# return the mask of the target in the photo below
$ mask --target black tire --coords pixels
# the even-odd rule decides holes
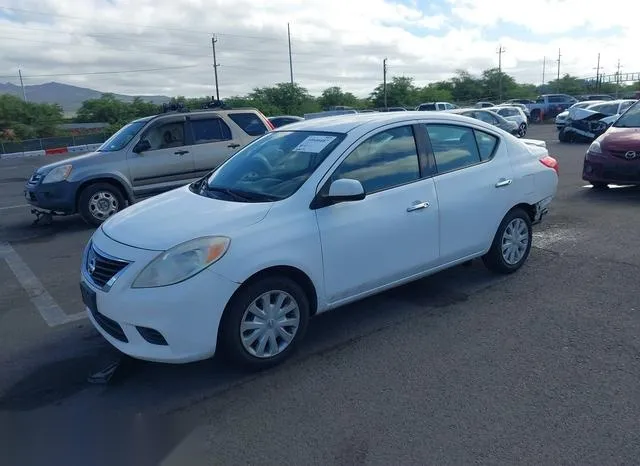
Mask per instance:
[[[517,137],[521,138],[525,138],[523,137],[526,136],[527,130],[527,126],[525,122],[521,123],[518,130]]]
[[[569,142],[569,140],[567,136],[564,128],[561,128],[558,134],[558,138],[560,142],[564,143]]]
[[[93,226],[98,226],[103,223],[106,219],[121,210],[125,208],[125,198],[119,188],[111,184],[101,182],[86,186],[80,194],[78,201],[78,211],[85,222]],[[97,211],[92,205],[96,203],[94,196],[98,195],[102,193],[105,202],[110,203],[110,206],[114,208],[112,213],[104,214]]]
[[[259,279],[243,286],[230,302],[225,310],[221,322],[218,337],[218,343],[222,353],[234,363],[250,370],[262,370],[277,365],[289,357],[296,349],[306,332],[310,316],[310,306],[308,297],[300,285],[288,277],[279,275]],[[265,293],[283,291],[296,301],[299,312],[299,324],[291,342],[278,354],[268,357],[258,357],[247,350],[242,342],[240,328],[246,311],[253,302]]]
[[[503,219],[496,233],[490,250],[482,258],[486,267],[493,272],[501,274],[509,274],[518,270],[526,261],[530,252],[532,241],[532,232],[531,219],[528,213],[520,208],[514,208]],[[521,219],[526,227],[528,240],[522,256],[516,263],[508,263],[502,252],[502,243],[505,232],[510,224],[517,219]]]
[[[533,111],[531,114],[531,121],[535,123],[541,123],[541,115],[539,111]]]
[[[609,186],[607,183],[595,182],[591,182],[593,189],[598,190],[605,190],[609,188]]]

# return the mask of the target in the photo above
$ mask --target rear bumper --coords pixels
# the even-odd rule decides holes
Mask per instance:
[[[553,198],[549,197],[535,204],[535,210],[534,217],[532,221],[532,225],[538,224],[542,221],[544,217],[549,211],[549,206]]]
[[[640,161],[636,160],[628,161],[623,160],[617,161],[613,157],[603,156],[594,157],[587,155],[583,164],[583,168],[582,179],[589,182],[609,184],[627,184],[640,185]]]

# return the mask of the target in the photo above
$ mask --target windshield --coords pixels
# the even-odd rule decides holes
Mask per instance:
[[[266,134],[241,150],[214,172],[205,181],[194,187],[199,194],[239,202],[265,202],[283,199],[295,193],[322,162],[344,138],[345,134],[322,132],[298,131],[277,131]]]
[[[123,127],[108,139],[99,147],[98,152],[111,152],[120,150],[125,147],[146,124],[147,120],[142,121],[135,121],[128,124]]]
[[[627,109],[617,120],[613,125],[614,127],[627,128],[636,128],[640,127],[640,108],[637,102]]]

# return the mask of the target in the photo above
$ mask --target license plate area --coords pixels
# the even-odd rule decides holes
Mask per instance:
[[[94,314],[97,310],[97,305],[96,292],[91,289],[83,281],[80,284],[81,293],[83,302],[88,309]]]

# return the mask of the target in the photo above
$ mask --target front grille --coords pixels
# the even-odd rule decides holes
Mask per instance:
[[[118,273],[127,266],[130,262],[109,257],[107,257],[99,252],[91,245],[89,249],[85,266],[88,273],[95,285],[102,288]]]
[[[636,153],[635,157],[631,158],[632,159],[627,159],[626,155],[628,151],[610,151],[611,155],[615,157],[627,160],[632,161],[640,160],[640,151]]]
[[[97,311],[91,309],[91,313],[94,319],[100,326],[104,331],[114,338],[124,343],[128,343],[129,341],[124,332],[121,326],[115,321],[109,318]]]
[[[145,327],[137,326],[137,329],[141,336],[148,342],[152,344],[165,346],[169,344],[168,343],[161,333],[154,329],[149,328]]]

